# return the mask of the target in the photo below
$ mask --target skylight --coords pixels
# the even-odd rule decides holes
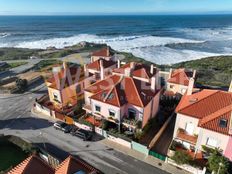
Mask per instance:
[[[219,124],[220,127],[222,128],[226,128],[227,126],[227,120],[225,119],[220,119]]]

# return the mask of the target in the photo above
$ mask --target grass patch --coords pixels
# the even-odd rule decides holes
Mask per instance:
[[[8,63],[10,69],[11,68],[15,68],[19,66],[27,64],[29,62],[15,62],[11,63]]]
[[[62,63],[62,61],[54,59],[50,59],[52,60],[43,60],[36,64],[33,69],[36,71],[42,71],[46,69],[47,70],[51,70],[52,67],[50,67],[57,64],[61,65]]]
[[[7,170],[15,166],[28,157],[28,154],[21,149],[21,148],[7,140],[6,138],[1,138],[0,141],[0,162],[1,160],[0,167],[0,171],[2,172]]]
[[[216,56],[218,57],[201,58],[203,59],[189,61],[176,64],[175,64],[171,67],[175,68],[179,68],[184,67],[190,69],[196,69],[197,71],[197,83],[202,85],[213,86],[228,87],[232,79],[232,56]]]
[[[0,59],[1,61],[8,60],[15,60],[28,59],[32,56],[38,56],[38,52],[41,50],[34,49],[18,48],[0,48]]]

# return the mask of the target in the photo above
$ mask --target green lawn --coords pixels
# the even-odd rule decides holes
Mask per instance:
[[[37,71],[43,71],[43,69],[45,69],[50,66],[53,65],[58,64],[62,64],[62,61],[54,59],[50,59],[52,60],[43,60],[38,63],[34,66],[34,70]]]
[[[0,171],[4,171],[10,168],[15,166],[24,160],[28,155],[19,147],[12,143],[7,140],[1,140],[0,143]]]

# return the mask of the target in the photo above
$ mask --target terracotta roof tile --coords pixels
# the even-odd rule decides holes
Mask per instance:
[[[157,69],[155,67],[154,70],[154,74],[151,74],[150,71],[150,66],[144,64],[133,62],[135,63],[135,67],[133,71],[132,72],[132,76],[139,77],[147,79],[150,79],[153,75],[157,73]],[[121,74],[125,74],[125,69],[130,67],[130,63],[128,63],[124,65],[120,68],[114,69],[113,72]],[[133,63],[132,61],[131,63]]]
[[[99,59],[87,65],[88,70],[89,69],[91,69],[95,70],[100,71],[100,60],[104,61],[103,62],[103,67],[106,68],[110,67],[117,64],[116,63],[116,62],[109,60],[110,61],[103,59]]]
[[[100,50],[96,51],[92,53],[92,56],[103,57],[110,57],[114,55],[112,51],[111,51],[109,47],[105,47],[107,48],[104,48]]]
[[[183,85],[188,86],[189,82],[189,80],[193,75],[193,73],[185,70],[186,69],[176,69],[178,70],[174,70],[171,75],[171,78],[169,79],[168,80],[169,83],[179,84]]]
[[[176,109],[176,112],[182,114],[194,117],[199,119],[199,126],[218,132],[226,134],[225,133],[229,134],[228,130],[222,129],[219,126],[219,124],[216,124],[220,118],[226,116],[228,121],[228,118],[232,110],[232,93],[223,91],[215,90],[206,90],[206,89],[188,96],[184,95]]]
[[[95,90],[95,94],[90,98],[97,100],[113,105],[117,106],[121,106],[125,104],[125,103],[129,103],[134,105],[136,106],[143,107],[145,106],[151,101],[158,91],[153,92],[150,87],[150,84],[134,79],[130,77],[118,76],[119,75],[114,75],[110,77],[112,83],[112,79],[116,79],[113,83],[109,84],[110,83],[107,84],[108,79],[102,81],[90,87],[92,88],[99,89],[100,84],[106,84],[109,86],[104,86],[104,89],[100,90]],[[86,90],[89,91],[89,89]]]
[[[32,155],[26,159],[18,165],[8,172],[8,174],[54,174],[54,171],[56,171],[41,159],[38,157],[34,155]]]
[[[53,73],[53,76],[46,81],[49,82],[52,84],[48,86],[55,89],[62,89],[72,85],[75,83],[80,81],[83,80],[84,76],[84,69],[82,67],[78,67],[74,66],[76,67],[70,67],[66,69],[64,69],[62,68],[60,72],[56,73]]]
[[[85,173],[89,173],[94,172],[98,173],[98,170],[81,160],[79,159],[77,159],[71,156],[70,156],[62,162],[56,169],[55,174],[73,174],[79,171],[84,171]]]

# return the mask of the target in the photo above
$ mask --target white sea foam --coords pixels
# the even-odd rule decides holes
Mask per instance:
[[[184,33],[186,36],[190,36],[191,38],[207,40],[212,40],[210,41],[219,40],[231,40],[232,38],[232,27],[226,27],[224,28],[216,28],[218,29],[206,28],[187,28],[177,29],[177,33],[178,32]]]
[[[28,42],[23,42],[16,45],[16,47],[25,48],[40,48],[44,49],[48,47],[53,46],[57,48],[63,48],[67,46],[71,46],[80,42],[83,41],[91,42],[96,43],[105,43],[109,45],[116,50],[125,51],[142,47],[161,46],[166,44],[177,43],[198,43],[199,41],[183,39],[179,38],[164,37],[146,36],[130,36],[126,37],[122,36],[114,37],[104,37],[93,35],[83,34],[81,34],[76,36],[65,38],[58,38],[43,40]]]
[[[65,38],[57,38],[42,40],[28,42],[14,43],[5,43],[0,44],[0,47],[6,46],[10,47],[29,48],[38,48],[45,49],[48,47],[53,46],[57,48],[63,48],[67,46],[71,46],[76,44],[82,41],[97,43],[106,43],[114,49],[118,51],[130,52],[136,56],[141,57],[147,60],[160,64],[168,64],[195,59],[199,59],[199,58],[218,55],[219,54],[205,52],[181,49],[174,49],[163,46],[167,44],[190,43],[204,43],[204,39],[200,40],[202,41],[196,40],[177,38],[168,37],[146,36],[126,36],[128,37],[122,36],[114,37],[100,36],[85,34],[81,34],[76,36]]]

